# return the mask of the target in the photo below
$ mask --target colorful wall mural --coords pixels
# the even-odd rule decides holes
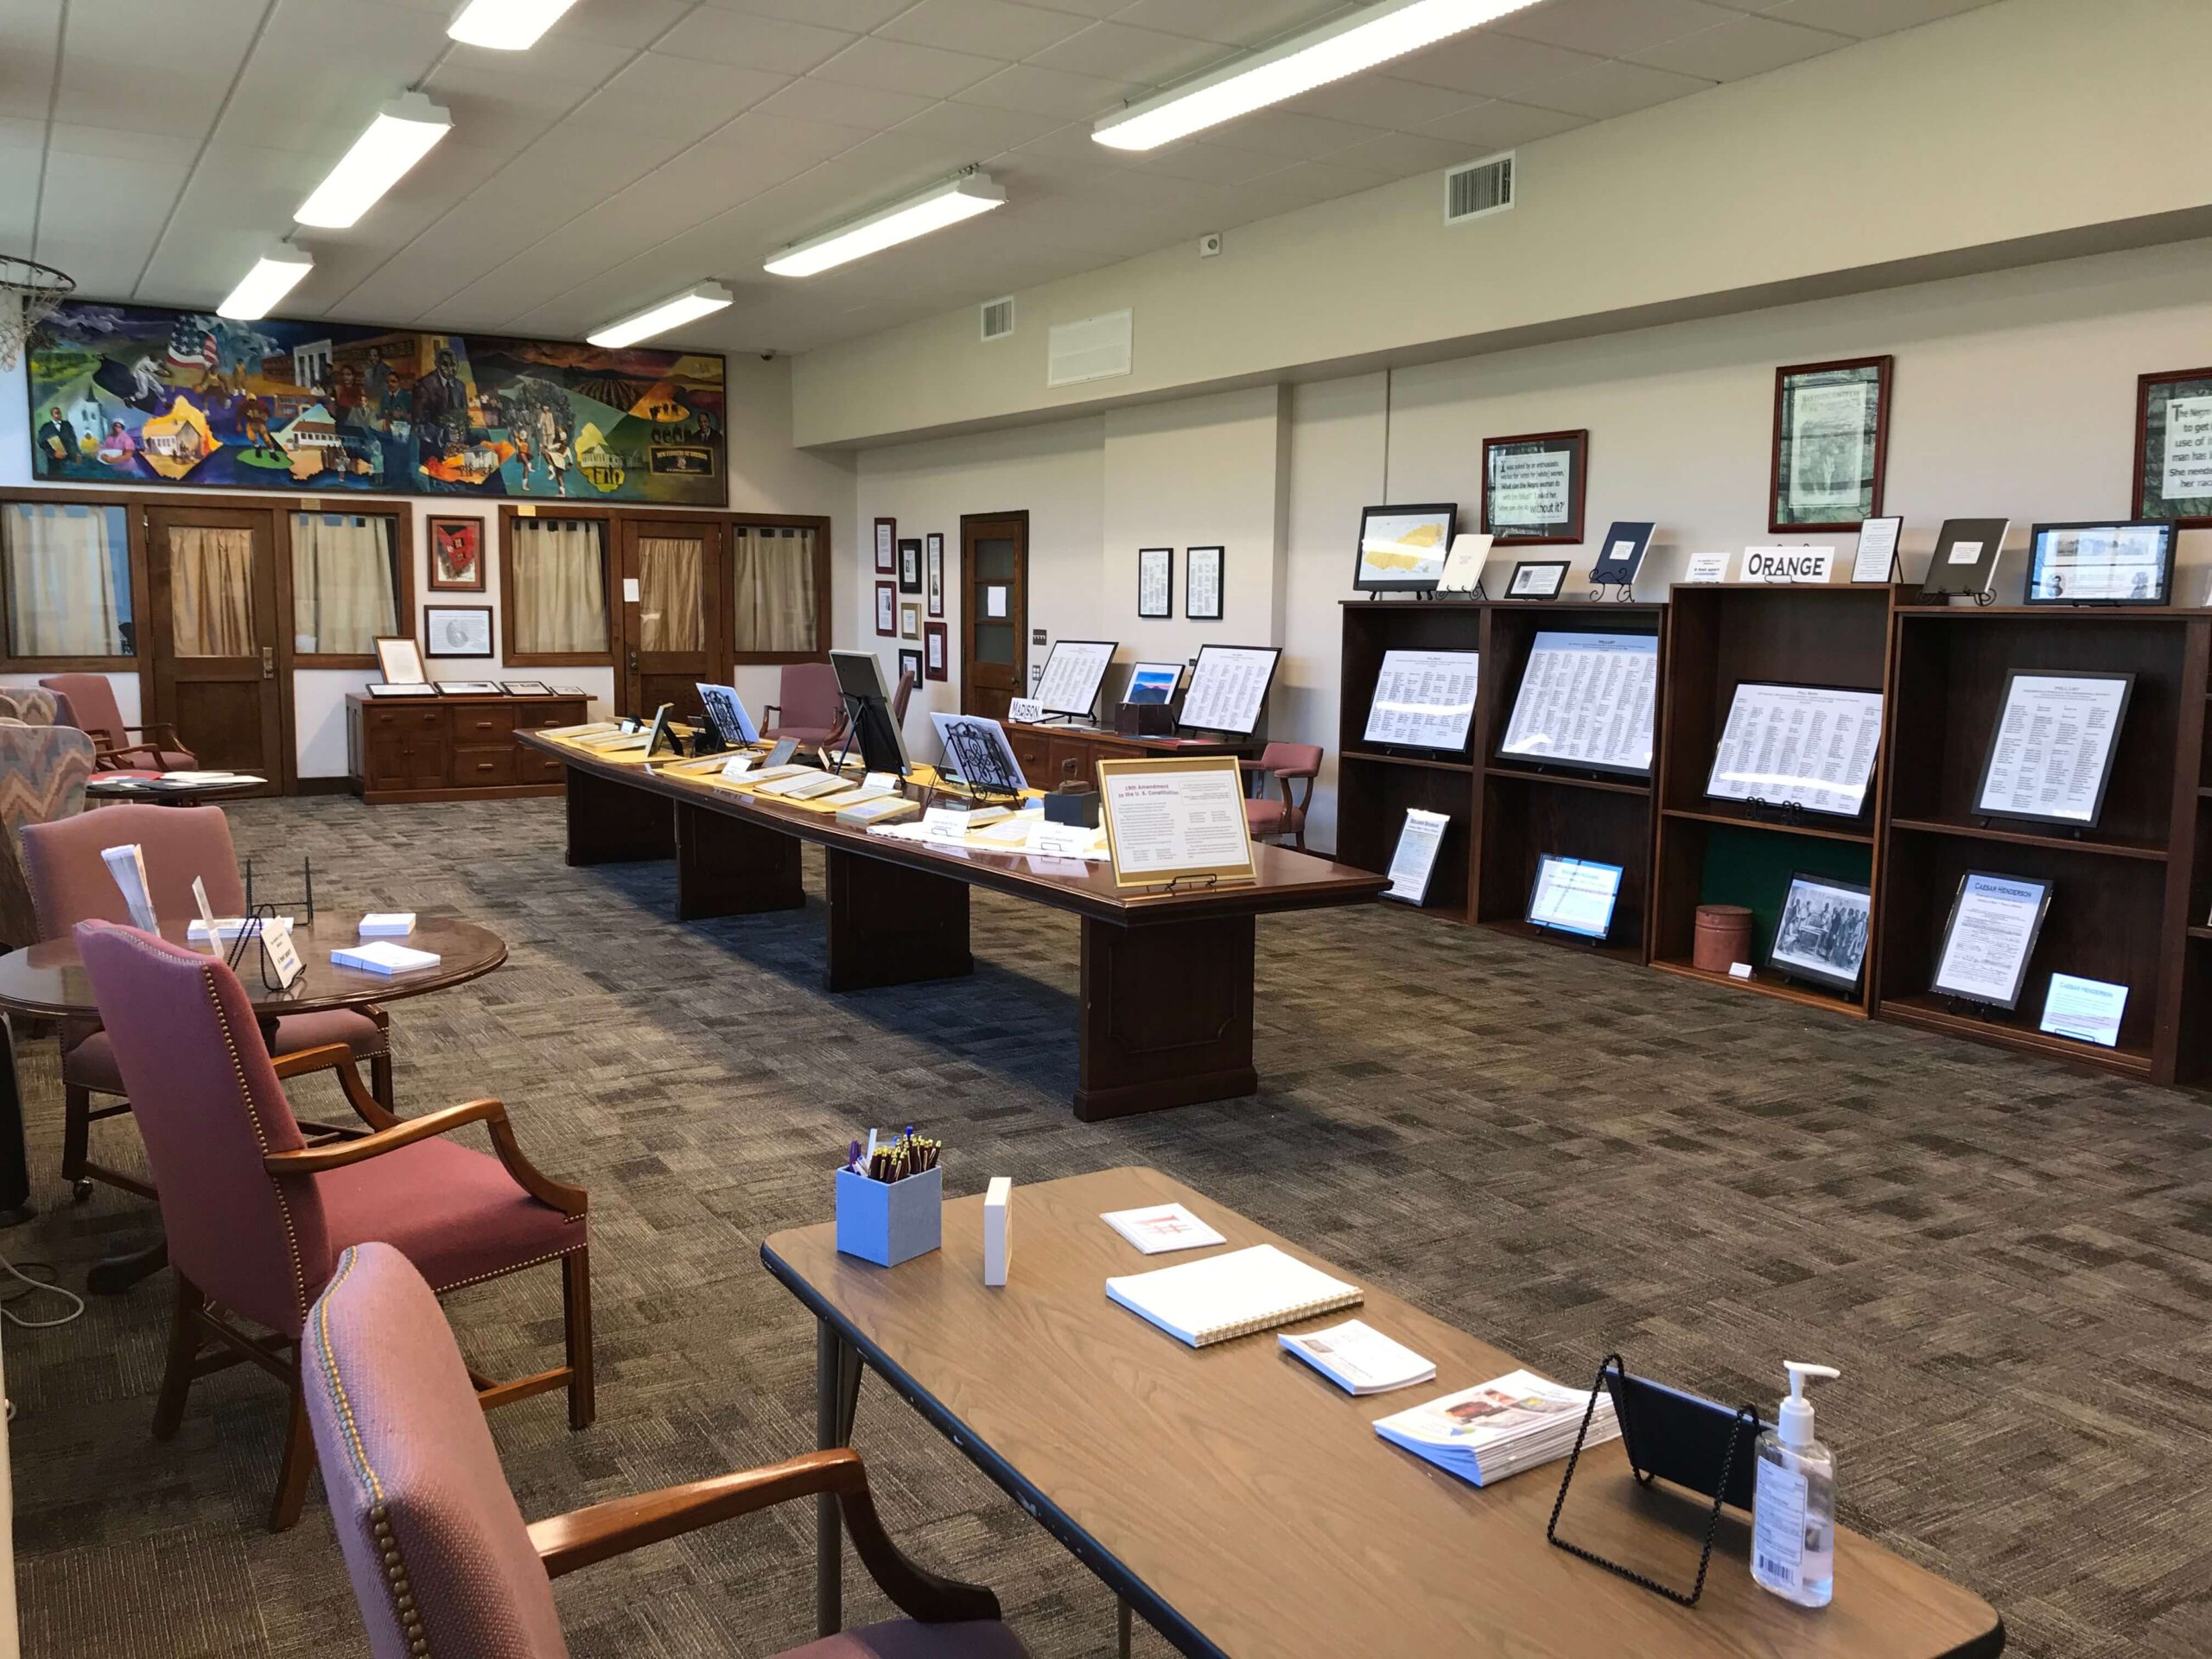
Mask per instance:
[[[26,353],[34,478],[41,481],[335,493],[348,491],[531,499],[602,499],[715,507],[727,504],[725,360],[719,355],[524,340],[322,322],[233,321],[200,312],[73,301],[35,328]]]

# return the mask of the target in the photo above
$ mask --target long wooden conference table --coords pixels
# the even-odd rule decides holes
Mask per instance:
[[[1182,1654],[1209,1659],[1989,1659],[2005,1647],[2004,1624],[1982,1599],[1846,1528],[1837,1531],[1834,1603],[1812,1612],[1758,1589],[1750,1576],[1748,1516],[1724,1514],[1700,1604],[1688,1610],[1548,1545],[1545,1535],[1564,1465],[1544,1465],[1479,1490],[1380,1440],[1372,1421],[1518,1369],[1516,1357],[1366,1283],[1362,1305],[1284,1327],[1315,1331],[1356,1317],[1436,1363],[1434,1381],[1378,1396],[1350,1396],[1261,1332],[1193,1350],[1108,1300],[1105,1279],[1266,1243],[1348,1281],[1362,1280],[1154,1169],[1125,1167],[1014,1189],[1007,1285],[982,1283],[982,1196],[944,1204],[942,1248],[887,1270],[836,1251],[833,1221],[778,1233],[762,1244],[763,1264],[817,1319],[817,1436],[824,1447],[848,1442],[862,1364],[880,1377]],[[1711,1507],[1679,1488],[1639,1485],[1618,1440],[1584,1453],[1560,1522],[1560,1536],[1679,1586],[1693,1579]],[[1103,1212],[1179,1200],[1225,1236],[1216,1249],[1145,1258],[1099,1219]],[[842,1622],[835,1499],[818,1506],[817,1619],[825,1636]],[[994,1171],[969,1167],[957,1179],[978,1185]]]
[[[969,892],[977,887],[1072,912],[1081,919],[1078,1077],[1073,1112],[1087,1121],[1254,1094],[1253,1014],[1256,916],[1369,902],[1387,885],[1383,877],[1274,845],[1255,847],[1257,880],[1192,890],[1116,889],[1109,865],[895,840],[836,823],[834,815],[768,799],[636,760],[598,754],[559,737],[522,730],[516,741],[558,760],[566,768],[567,861],[572,866],[675,858],[677,917],[692,919],[802,908],[801,845],[810,842],[824,849],[828,917],[825,986],[838,992],[946,979],[970,974]]]

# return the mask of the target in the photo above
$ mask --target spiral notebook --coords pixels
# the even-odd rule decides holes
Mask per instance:
[[[1338,1281],[1269,1245],[1262,1245],[1137,1274],[1109,1277],[1105,1285],[1109,1298],[1189,1345],[1200,1346],[1259,1332],[1360,1303],[1364,1294],[1357,1287]]]

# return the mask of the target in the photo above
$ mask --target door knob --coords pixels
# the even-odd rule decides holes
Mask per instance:
[[[262,669],[264,679],[271,679],[275,678],[274,652],[273,646],[264,645],[261,649]]]

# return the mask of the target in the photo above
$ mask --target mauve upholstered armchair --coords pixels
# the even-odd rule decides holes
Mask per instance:
[[[163,721],[135,728],[124,726],[111,682],[103,673],[65,673],[41,678],[40,686],[60,696],[70,721],[92,737],[98,749],[98,766],[104,770],[134,768],[156,770],[191,769],[198,766],[195,755],[182,745],[172,726]],[[138,743],[126,741],[132,733],[140,734]]]
[[[1250,834],[1256,838],[1291,836],[1299,850],[1304,850],[1303,831],[1313,791],[1323,760],[1320,746],[1269,741],[1257,762],[1245,761],[1245,769],[1271,774],[1280,782],[1282,798],[1279,801],[1266,798],[1264,782],[1260,798],[1246,799],[1245,809]],[[1292,781],[1303,779],[1306,785],[1302,796],[1294,801]]]
[[[563,1365],[504,1384],[459,1370],[471,1412],[565,1387],[572,1430],[588,1428],[594,1414],[586,1192],[543,1176],[521,1153],[501,1103],[486,1098],[402,1122],[367,1094],[342,1048],[312,1051],[272,1062],[259,1038],[249,998],[224,961],[109,922],[86,921],[75,930],[82,960],[143,1137],[156,1185],[177,1288],[174,1322],[152,1431],[165,1440],[179,1428],[193,1380],[242,1361],[259,1365],[287,1386],[291,1402],[270,1529],[282,1531],[299,1517],[314,1458],[303,1390],[308,1313],[348,1247],[377,1239],[391,1245],[439,1293],[556,1262],[563,1280],[566,1351]],[[332,1065],[369,1133],[309,1146],[285,1097],[283,1077]],[[477,1122],[486,1127],[496,1156],[441,1138]]]
[[[835,1493],[858,1554],[873,1578],[908,1618],[833,1636],[788,1651],[784,1659],[1027,1659],[988,1589],[944,1581],[907,1560],[882,1529],[858,1454],[845,1449],[819,1452],[768,1466],[617,1499],[526,1526],[511,1492],[448,1327],[429,1287],[400,1251],[378,1243],[346,1249],[308,1319],[304,1359],[308,1415],[320,1455],[338,1536],[376,1659],[567,1659],[549,1580],[631,1550],[795,1498]]]
[[[130,918],[120,888],[101,857],[104,849],[136,842],[142,850],[156,916],[181,921],[198,915],[191,882],[200,877],[219,918],[243,915],[245,898],[226,815],[219,806],[178,808],[124,803],[92,813],[26,827],[19,840],[40,940],[61,939],[79,922],[96,919],[127,924]],[[79,1202],[89,1196],[95,1179],[150,1198],[155,1194],[144,1183],[90,1159],[90,1125],[130,1110],[111,1043],[97,1020],[65,1021],[60,1033],[65,1113],[62,1173]],[[372,1092],[386,1109],[394,1104],[388,1014],[374,1007],[283,1016],[276,1020],[271,1051],[280,1059],[336,1045],[370,1067]],[[92,1096],[118,1097],[116,1103],[94,1109]]]
[[[760,727],[763,737],[772,741],[789,739],[818,748],[836,742],[842,737],[846,720],[835,668],[825,663],[789,663],[781,670],[778,702],[764,705]]]

